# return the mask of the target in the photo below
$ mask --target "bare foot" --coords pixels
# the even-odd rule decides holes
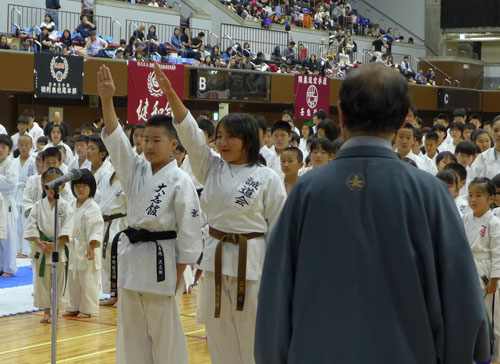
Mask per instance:
[[[28,258],[28,256],[24,254],[20,253],[19,252],[16,256],[16,258],[25,259],[23,258]]]
[[[45,309],[44,311],[44,315],[42,319],[41,318],[40,323],[48,323],[52,321],[48,321],[51,319],[50,309]]]
[[[67,312],[63,313],[63,316],[77,316],[79,313],[79,311],[65,311]]]
[[[92,315],[80,312],[79,314],[78,312],[77,318],[90,318],[91,316]]]
[[[100,302],[100,305],[103,306],[110,306],[114,305],[117,301],[117,299],[116,297],[112,297],[108,299]]]
[[[4,273],[0,276],[4,278],[9,278],[13,277],[13,274],[5,273]]]
[[[116,301],[113,306],[114,308],[118,308],[118,301]]]

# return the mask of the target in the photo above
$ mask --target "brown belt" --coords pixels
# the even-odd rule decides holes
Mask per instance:
[[[222,248],[223,244],[228,242],[239,246],[238,267],[238,271],[237,282],[238,286],[237,301],[237,311],[243,311],[245,296],[246,272],[247,248],[247,240],[254,239],[265,235],[262,233],[252,233],[244,234],[226,233],[209,227],[209,235],[219,240],[216,248],[215,263],[215,318],[220,317],[221,305],[222,268]]]
[[[108,215],[103,215],[103,218],[104,222],[109,222],[105,232],[103,244],[103,259],[107,258],[106,257],[106,251],[108,243],[110,231],[110,227],[113,220],[124,217],[128,216],[127,215],[123,213],[116,213],[118,214]]]

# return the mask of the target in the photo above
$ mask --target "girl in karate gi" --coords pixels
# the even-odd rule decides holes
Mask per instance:
[[[68,166],[72,165],[73,161],[73,153],[70,147],[64,143],[62,141],[62,131],[60,125],[55,125],[52,126],[52,127],[49,134],[51,141],[51,142],[47,144],[44,148],[44,150],[51,147],[56,147],[60,145],[61,145],[65,148],[66,152],[66,157],[64,161],[62,162],[67,166]]]
[[[68,243],[73,230],[73,207],[65,200],[59,197],[58,206],[59,228],[57,240],[54,236],[54,210],[55,206],[54,189],[45,190],[45,184],[63,175],[60,169],[52,167],[42,174],[41,182],[43,191],[43,199],[35,203],[30,212],[27,222],[24,238],[34,242],[30,256],[32,260],[34,293],[34,306],[44,310],[44,316],[40,323],[51,323],[52,281],[52,255],[55,240],[58,244],[60,261],[58,267],[58,307],[63,310],[67,304],[66,272],[67,248],[66,243]],[[63,191],[64,185],[59,186],[59,192]]]
[[[93,199],[97,190],[95,178],[88,169],[81,169],[82,175],[80,179],[71,182],[71,188],[76,200],[73,206],[75,213],[74,218],[77,223],[74,225],[73,234],[69,244],[70,254],[68,284],[69,292],[69,306],[64,316],[76,316],[80,318],[89,318],[93,314],[98,313],[99,309],[100,276],[101,266],[101,243],[103,239],[103,233],[104,223],[99,206]]]
[[[491,179],[499,173],[500,173],[500,116],[496,116],[492,123],[491,137],[492,136],[494,142],[494,146],[479,155],[474,161],[471,166],[471,172],[469,175],[469,179],[471,180],[478,177],[485,177]]]
[[[221,157],[217,157],[211,152],[204,135],[191,114],[184,106],[173,89],[168,79],[156,63],[155,70],[157,79],[171,106],[175,120],[174,124],[183,146],[187,150],[194,175],[205,186],[199,202],[207,216],[210,230],[199,266],[204,271],[198,294],[197,321],[206,325],[211,361],[218,364],[254,364],[254,338],[258,292],[268,236],[277,220],[286,198],[286,191],[277,174],[259,163],[259,135],[257,121],[247,114],[229,114],[218,123],[216,131],[216,145]],[[220,290],[215,291],[216,282]],[[240,261],[246,254],[247,258]]]
[[[498,290],[498,281],[500,277],[500,220],[494,216],[490,208],[494,201],[496,193],[496,189],[494,183],[490,180],[486,178],[475,178],[469,186],[469,195],[468,200],[472,213],[465,215],[463,219],[466,233],[472,250],[481,286],[483,289],[485,303],[490,319],[494,326],[495,341],[492,362],[500,362],[500,310]],[[494,306],[494,317],[492,318],[493,304]]]
[[[2,193],[0,193],[0,245],[2,244],[2,240],[5,240],[7,237],[7,215],[5,203]]]

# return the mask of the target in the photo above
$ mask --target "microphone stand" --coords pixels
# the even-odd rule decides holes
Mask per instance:
[[[51,315],[52,319],[51,332],[51,364],[56,364],[56,351],[57,335],[58,305],[58,267],[59,263],[58,240],[58,201],[60,196],[59,191],[60,183],[54,187],[54,197],[55,201],[54,214],[54,249],[52,253],[52,296]]]

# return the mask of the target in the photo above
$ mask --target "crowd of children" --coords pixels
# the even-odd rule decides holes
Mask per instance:
[[[85,126],[63,140],[61,126],[55,123],[44,137],[31,110],[25,110],[17,121],[18,133],[12,136],[0,135],[0,273],[4,279],[16,274],[16,258],[31,258],[34,279],[34,305],[46,312],[41,322],[51,322],[51,254],[56,243],[62,252],[58,272],[59,308],[67,310],[63,315],[87,318],[99,312],[99,291],[112,295],[100,305],[118,305],[117,359],[119,363],[157,362],[157,357],[177,363],[187,363],[187,350],[175,299],[176,293],[188,292],[199,282],[197,320],[206,326],[211,358],[214,363],[252,363],[258,288],[268,237],[295,182],[311,169],[324,166],[334,159],[343,144],[339,127],[321,110],[315,113],[312,125],[304,124],[299,132],[288,109],[269,128],[265,117],[231,113],[215,125],[206,114],[196,120],[177,97],[167,78],[157,66],[155,70],[159,84],[168,98],[174,118],[154,115],[147,123],[131,127],[120,125],[112,101],[114,86],[108,67],[102,66],[99,71],[98,87],[103,107],[103,118]],[[402,160],[439,178],[446,184],[463,220],[485,296],[485,303],[490,315],[494,312],[495,336],[500,339],[500,306],[495,311],[500,265],[500,167],[500,116],[483,124],[479,115],[467,116],[464,110],[456,109],[452,123],[446,114],[438,114],[431,127],[422,128],[416,109],[411,108],[404,126],[395,133],[392,147]],[[56,191],[44,186],[73,168],[82,170],[81,178],[59,186],[59,234],[54,237],[54,208]],[[498,362],[500,343],[497,339],[493,359]]]

